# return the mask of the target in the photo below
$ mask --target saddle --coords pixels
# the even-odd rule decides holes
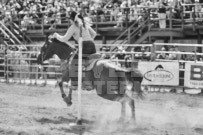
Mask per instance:
[[[100,54],[99,54],[95,53],[97,54],[92,54],[88,56],[84,61],[83,59],[83,71],[88,71],[92,70],[94,66],[97,61],[102,59],[102,55]]]

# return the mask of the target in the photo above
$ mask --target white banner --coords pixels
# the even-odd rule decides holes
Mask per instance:
[[[138,64],[138,68],[143,74],[144,78],[142,84],[147,85],[160,85],[175,86],[179,85],[179,63],[177,62],[139,62]]]
[[[184,84],[186,87],[199,88],[203,88],[203,64],[191,63],[186,63],[185,66],[185,71]]]

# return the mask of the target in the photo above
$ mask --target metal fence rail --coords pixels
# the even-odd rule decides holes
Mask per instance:
[[[0,64],[0,81],[9,83],[16,82],[23,84],[37,85],[40,84],[47,84],[45,83],[55,84],[60,77],[61,75],[60,67],[61,61],[57,58],[51,58],[48,65],[44,65],[42,66],[32,62],[36,60],[37,59],[32,57],[32,54],[38,56],[41,45],[29,45],[30,48],[34,48],[29,51],[10,52],[6,51],[7,49],[8,51],[9,46],[5,46],[4,50],[2,51],[1,52],[3,56],[4,57],[0,57],[0,60],[4,60],[4,62]],[[140,47],[144,48],[148,47],[150,49],[146,52],[147,51],[133,52],[124,52],[126,51],[120,52],[108,52],[104,51],[100,52],[99,53],[112,56],[117,55],[123,53],[127,55],[132,56],[128,61],[133,63],[140,64],[138,63],[144,60],[142,59],[137,60],[135,56],[136,55],[140,55],[141,57],[144,53],[145,54],[149,55],[150,57],[155,56],[156,58],[157,54],[163,53],[168,54],[170,53],[173,54],[190,55],[194,55],[196,60],[192,61],[187,61],[179,59],[174,60],[164,59],[158,59],[158,58],[147,60],[150,62],[178,62],[180,66],[178,70],[182,74],[186,71],[184,67],[185,63],[203,63],[203,61],[199,61],[197,60],[197,56],[199,56],[203,57],[203,53],[196,52],[198,46],[199,47],[203,47],[203,45],[201,44],[187,44],[165,43],[155,43],[153,44],[129,44],[129,46],[136,47]],[[159,49],[163,46],[175,46],[180,47],[180,48],[185,46],[190,47],[195,51],[192,52],[184,52],[178,51],[180,52],[170,51],[162,51]],[[109,58],[117,64],[124,62],[126,61],[113,58]],[[110,44],[97,44],[97,46],[110,46],[112,45]],[[177,87],[186,88],[181,82]],[[16,53],[20,57],[12,57],[16,55],[11,55],[12,53]],[[184,77],[180,76],[179,80],[184,82]],[[120,45],[115,45],[115,44],[111,46],[117,46],[120,47]],[[166,86],[159,86],[162,87],[168,87]],[[47,68],[47,70],[43,69]],[[4,74],[3,76],[1,75]],[[149,87],[151,86],[146,86]]]

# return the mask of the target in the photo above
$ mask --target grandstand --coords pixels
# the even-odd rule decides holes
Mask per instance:
[[[118,40],[122,40],[121,44],[128,43],[132,44],[134,43],[138,44],[143,43],[152,43],[157,40],[163,39],[164,42],[173,42],[177,39],[197,39],[197,43],[201,43],[202,31],[202,1],[196,2],[189,2],[168,1],[166,9],[166,16],[165,20],[166,26],[164,30],[160,31],[159,23],[162,19],[158,18],[159,12],[159,2],[152,1],[114,0],[107,2],[103,0],[93,1],[94,0],[78,1],[74,1],[58,0],[54,1],[50,0],[30,0],[28,1],[16,0],[2,2],[0,7],[1,9],[1,17],[2,23],[1,28],[1,32],[8,40],[11,36],[13,41],[9,41],[9,44],[20,44],[19,42],[15,41],[17,37],[21,42],[28,43],[32,42],[34,40],[44,39],[50,33],[56,32],[64,34],[69,26],[68,16],[70,11],[75,10],[82,13],[85,17],[87,22],[98,32],[98,39],[102,39],[104,44],[108,42],[109,39],[115,39],[114,44]],[[6,31],[5,25],[11,32]]]

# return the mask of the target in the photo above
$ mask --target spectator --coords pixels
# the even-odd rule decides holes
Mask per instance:
[[[178,0],[179,1],[175,1],[174,8],[174,17],[177,18],[181,18],[181,2]]]
[[[177,52],[176,56],[176,60],[180,60],[181,58],[181,56],[179,48],[176,46],[175,45],[174,51]]]
[[[118,18],[118,20],[116,26],[113,27],[115,28],[119,27],[123,28],[123,23],[125,19],[125,16],[121,10],[122,9],[119,9]]]
[[[129,21],[131,22],[135,22],[133,21],[137,20],[138,16],[134,9],[131,9],[130,14]]]
[[[113,6],[113,10],[112,8],[110,15],[111,13],[110,20],[110,21],[114,21],[112,20],[117,21],[117,16],[119,12],[119,8],[116,2]]]
[[[166,59],[167,57],[166,53],[161,53],[157,55],[157,58],[160,59]],[[166,51],[165,47],[163,47],[162,46],[161,51]]]
[[[168,50],[173,53],[169,53],[168,59],[171,60],[176,60],[176,54],[173,52],[175,52],[175,48],[173,47],[172,47]]]
[[[195,4],[197,4],[193,7],[195,7],[195,17],[198,18],[200,17],[201,7],[200,2],[199,4],[199,0],[195,0]],[[193,10],[194,10],[194,9],[193,8]]]
[[[166,14],[167,2],[166,4],[165,0],[160,0],[159,4],[158,5],[158,10],[159,22],[159,26],[161,29],[165,29],[166,27]]]
[[[100,5],[98,5],[96,12],[99,17],[100,17],[100,21],[103,22],[105,21],[105,14]]]

